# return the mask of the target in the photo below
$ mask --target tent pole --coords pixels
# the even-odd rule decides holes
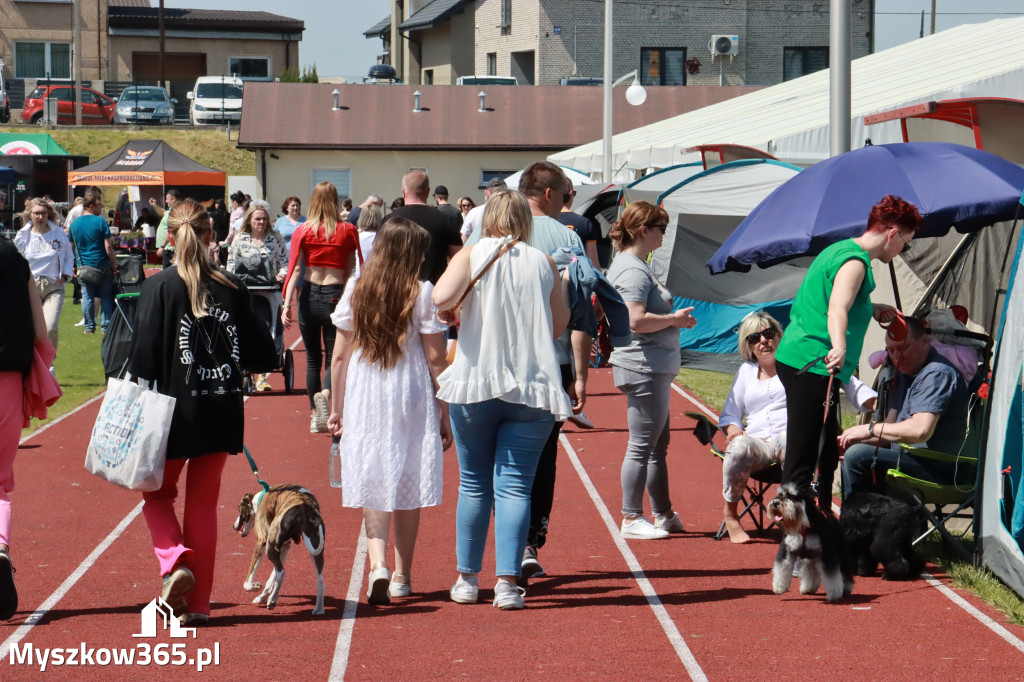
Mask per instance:
[[[898,286],[894,264],[892,261],[888,264],[894,298],[896,309],[902,311],[902,306]]]
[[[939,284],[943,276],[955,265],[963,251],[965,251],[979,236],[979,232],[973,232],[964,236],[933,277],[926,290],[920,299],[914,311],[915,315],[921,311],[921,305],[933,295]]]

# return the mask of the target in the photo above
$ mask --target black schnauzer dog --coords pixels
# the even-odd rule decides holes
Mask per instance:
[[[843,546],[838,521],[830,514],[825,514],[820,511],[810,493],[799,490],[795,484],[788,483],[779,487],[776,497],[767,506],[784,534],[773,567],[773,593],[786,594],[792,581],[794,565],[798,566],[801,594],[813,594],[824,583],[826,602],[835,602],[851,592],[853,587],[853,564]]]
[[[882,563],[884,580],[904,580],[920,574],[924,567],[924,562],[912,545],[921,521],[914,507],[902,501],[872,492],[856,492],[843,502],[840,525],[843,537],[849,551],[856,560],[856,574],[860,576],[870,576],[875,574],[878,564]]]

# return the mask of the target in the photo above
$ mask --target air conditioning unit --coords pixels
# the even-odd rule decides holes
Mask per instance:
[[[721,56],[736,56],[739,52],[739,36],[735,35],[712,35],[708,45],[712,55]]]

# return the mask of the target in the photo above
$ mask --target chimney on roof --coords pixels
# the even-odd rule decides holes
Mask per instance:
[[[334,89],[332,93],[333,97],[333,110],[336,111],[340,110],[339,101],[340,92],[338,89]]]
[[[414,107],[413,112],[421,112],[422,110],[420,104],[421,92],[417,89],[414,93]]]
[[[478,112],[486,112],[487,110],[485,104],[486,93],[481,90],[478,94],[479,100],[480,102]]]

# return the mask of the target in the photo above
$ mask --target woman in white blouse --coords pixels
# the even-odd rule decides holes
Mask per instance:
[[[16,235],[14,241],[17,248],[28,260],[42,305],[48,337],[55,350],[57,349],[59,319],[65,296],[65,284],[74,276],[74,256],[68,239],[64,231],[57,223],[58,217],[54,208],[43,199],[28,199],[22,218],[25,226]]]
[[[745,361],[737,373],[719,420],[719,426],[727,436],[727,448],[723,468],[724,520],[732,543],[741,544],[751,540],[739,522],[738,505],[750,475],[775,463],[784,462],[787,421],[786,391],[777,375],[775,354],[782,336],[782,327],[772,316],[760,311],[748,314],[739,325],[738,352]],[[854,375],[843,388],[851,403],[860,411],[873,411],[877,394]]]
[[[723,495],[725,499],[724,518],[731,542],[739,544],[748,542],[750,538],[741,526],[738,516],[738,505],[750,475],[777,462],[781,463],[784,457],[787,420],[785,391],[776,373],[775,353],[782,335],[781,325],[771,316],[762,312],[754,312],[744,317],[739,329],[738,351],[745,361],[738,371],[719,420],[719,426],[726,433],[728,446],[723,466]]]

